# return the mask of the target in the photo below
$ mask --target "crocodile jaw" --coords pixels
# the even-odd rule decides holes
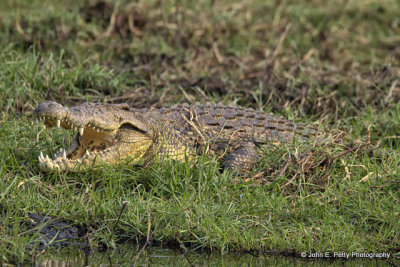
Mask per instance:
[[[66,115],[68,109],[56,103],[53,103],[58,105],[56,112],[44,112],[35,110],[34,114],[38,117],[39,121],[43,121],[46,128],[51,128],[55,127],[75,130],[77,133],[71,145],[68,149],[62,149],[52,157],[45,155],[41,151],[39,157],[39,167],[41,171],[46,172],[71,171],[83,171],[89,167],[94,167],[105,164],[109,165],[121,162],[121,160],[131,158],[135,162],[141,159],[152,143],[148,135],[129,123],[123,123],[110,129],[109,124],[106,130],[96,120],[92,120],[83,125],[81,121],[74,120],[75,117]]]
[[[111,164],[115,162],[113,154],[118,151],[118,147],[116,146],[117,140],[115,137],[117,130],[106,132],[94,128],[90,129],[81,127],[75,137],[71,145],[68,149],[62,149],[52,157],[45,155],[41,151],[38,159],[39,161],[39,169],[44,172],[65,171],[78,171],[88,166],[94,166],[102,162]],[[44,124],[46,128],[52,128],[48,120],[44,117]],[[61,121],[57,122],[57,123],[61,128]],[[70,128],[74,129],[75,128],[72,124]]]

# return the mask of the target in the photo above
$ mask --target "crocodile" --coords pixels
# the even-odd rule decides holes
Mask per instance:
[[[61,150],[52,157],[46,156],[41,151],[38,159],[40,170],[44,172],[73,171],[83,171],[105,165],[117,164],[125,159],[134,164],[145,164],[157,158],[163,159],[168,158],[181,161],[190,160],[198,154],[214,155],[227,169],[242,171],[248,170],[256,163],[259,156],[259,148],[268,144],[288,143],[298,141],[316,140],[320,134],[319,130],[312,126],[293,122],[271,114],[246,108],[207,103],[184,104],[166,108],[133,108],[126,104],[104,104],[87,102],[77,106],[69,108],[55,102],[42,102],[32,113],[49,128],[56,127],[73,130],[77,132],[69,148]]]

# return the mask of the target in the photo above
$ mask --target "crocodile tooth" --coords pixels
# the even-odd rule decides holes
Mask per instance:
[[[77,127],[74,127],[74,131],[77,131]]]
[[[45,160],[45,158],[42,151],[40,151],[40,156],[39,156],[42,162],[43,161]]]
[[[38,156],[38,159],[41,164],[42,160],[40,156]]]
[[[63,159],[67,159],[67,157],[65,149],[63,151]]]
[[[83,136],[84,130],[84,128],[82,127],[80,127],[79,130],[80,135]]]
[[[57,120],[57,128],[60,128],[61,124],[61,122],[58,118]]]
[[[96,128],[96,132],[99,132],[101,130],[98,128]]]
[[[57,158],[57,154],[54,154],[53,159],[55,160]]]
[[[86,149],[86,154],[87,156],[91,156],[90,152],[87,150]]]
[[[48,156],[47,154],[46,156],[46,161],[51,161],[51,160]]]

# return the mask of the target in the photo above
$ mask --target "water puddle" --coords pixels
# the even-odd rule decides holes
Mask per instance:
[[[156,247],[149,247],[141,251],[141,248],[133,245],[121,245],[118,249],[101,252],[97,252],[90,254],[85,254],[80,248],[69,248],[51,251],[37,258],[34,266],[58,267],[75,266],[230,266],[309,266],[344,266],[342,265],[351,266],[396,266],[391,262],[375,259],[356,259],[344,261],[340,260],[306,259],[273,255],[268,255],[256,256],[249,254],[235,254],[231,253],[222,255],[217,252],[210,253],[192,252],[183,253],[181,251]]]

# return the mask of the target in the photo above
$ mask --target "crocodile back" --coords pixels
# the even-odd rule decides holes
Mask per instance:
[[[141,110],[149,121],[156,121],[163,126],[163,131],[172,132],[187,144],[193,144],[197,142],[201,139],[207,139],[211,140],[220,139],[228,139],[233,137],[245,140],[250,139],[256,142],[263,143],[279,143],[292,142],[294,139],[302,141],[311,139],[316,137],[318,132],[317,129],[309,125],[299,124],[271,114],[267,114],[261,111],[257,111],[240,107],[229,106],[225,106],[221,104],[201,104],[197,103],[192,105],[185,104],[168,108],[154,109],[147,109]]]

